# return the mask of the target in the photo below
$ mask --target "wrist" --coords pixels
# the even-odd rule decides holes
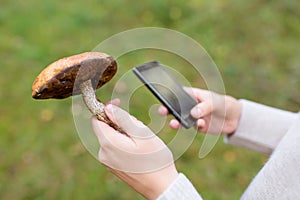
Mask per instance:
[[[227,96],[226,105],[226,111],[225,124],[226,124],[222,132],[229,135],[232,134],[237,130],[240,120],[242,107],[242,103],[236,99],[230,96]]]
[[[156,178],[151,178],[156,180],[150,185],[151,189],[147,191],[147,192],[144,196],[148,199],[156,199],[173,183],[178,176],[179,174],[176,169],[174,165],[168,167],[163,169],[158,172],[159,174],[154,175],[152,176]]]
[[[242,107],[242,103],[236,99],[234,99],[234,108],[232,112],[234,117],[233,116],[232,125],[232,131],[228,134],[232,134],[237,130],[240,120]]]

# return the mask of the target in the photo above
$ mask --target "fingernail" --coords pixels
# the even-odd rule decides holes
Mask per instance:
[[[201,109],[197,107],[193,108],[191,111],[191,115],[195,118],[200,118],[201,116]]]
[[[164,107],[162,106],[160,106],[158,110],[158,113],[161,115],[165,115],[166,112]]]

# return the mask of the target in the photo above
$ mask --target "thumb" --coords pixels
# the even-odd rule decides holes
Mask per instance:
[[[127,135],[123,134],[121,134],[117,131],[111,127],[107,124],[103,122],[98,120],[94,115],[91,119],[91,122],[93,130],[99,142],[100,146],[104,147],[107,146],[111,146],[112,144],[118,146],[124,146],[124,145],[126,142],[123,141],[128,141],[127,143],[131,145],[132,141]]]
[[[152,131],[140,121],[138,120],[134,117],[124,110],[114,105],[109,104],[105,107],[105,111],[110,120],[114,122],[119,126],[131,137],[149,137],[154,135]]]
[[[190,113],[192,117],[194,117],[196,119],[201,118],[208,115],[212,112],[212,106],[209,101],[206,101],[199,103],[191,109]]]
[[[198,102],[202,101],[201,100],[201,98],[202,94],[200,89],[191,87],[183,87],[184,90],[193,98]]]

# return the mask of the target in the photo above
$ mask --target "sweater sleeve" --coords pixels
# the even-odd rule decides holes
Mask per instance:
[[[238,146],[242,146],[247,148],[253,150],[263,153],[269,154],[273,151],[287,131],[297,119],[297,114],[256,103],[246,100],[239,100],[242,104],[242,111],[240,121],[237,129],[234,133],[230,135],[225,137],[225,142]]]
[[[268,161],[256,176],[247,189],[244,193],[241,199],[245,200],[258,199],[268,200],[279,199],[299,199],[300,193],[300,151],[299,147],[300,141],[300,114],[298,120],[293,124],[273,152]]]
[[[185,199],[192,200],[202,200],[202,198],[200,195],[189,180],[187,178],[184,174],[180,173],[178,176],[168,188],[159,196],[157,200],[175,200],[173,199],[180,200],[187,200]]]

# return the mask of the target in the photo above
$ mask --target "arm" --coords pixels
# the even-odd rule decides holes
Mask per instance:
[[[299,148],[300,140],[300,115],[298,115],[298,118],[283,137],[274,150],[268,161],[256,176],[246,190],[243,195],[241,199],[299,199],[300,193],[300,175],[299,171],[300,167],[300,152]]]
[[[249,101],[245,100],[239,100],[242,105],[241,115],[238,126],[233,134],[229,135],[224,140],[229,143],[234,145],[241,146],[260,152],[269,154],[272,152],[295,121],[297,118],[297,114],[291,112],[285,111],[267,106]]]

